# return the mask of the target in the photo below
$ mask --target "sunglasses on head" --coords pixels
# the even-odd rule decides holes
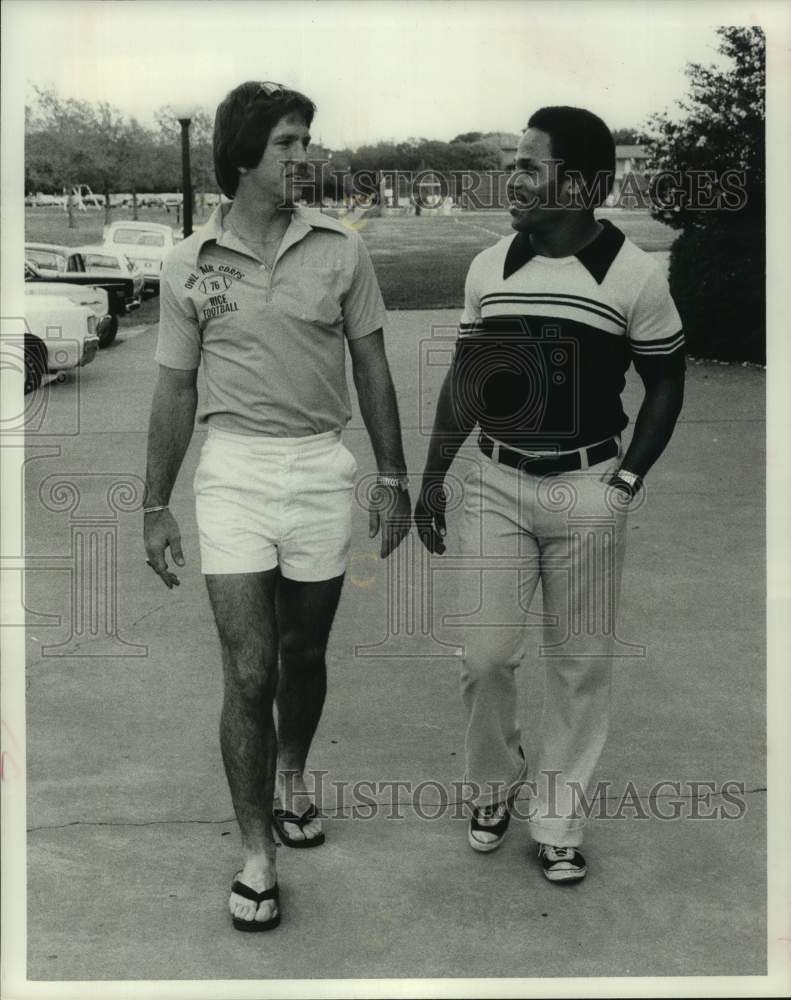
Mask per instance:
[[[275,82],[267,81],[260,84],[254,99],[263,95],[268,98],[272,98],[286,93],[287,88],[280,84]]]

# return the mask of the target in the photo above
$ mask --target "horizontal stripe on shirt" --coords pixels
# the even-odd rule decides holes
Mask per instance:
[[[480,304],[482,309],[487,305],[503,302],[515,303],[522,302],[529,303],[536,302],[578,305],[582,308],[593,308],[596,313],[609,315],[616,322],[625,327],[627,321],[624,315],[607,304],[600,301],[581,296],[555,292],[538,292],[532,293],[514,291],[487,293],[481,297]]]
[[[680,331],[671,337],[662,340],[641,342],[629,338],[628,343],[632,353],[646,356],[671,354],[675,351],[684,349],[685,341],[683,331]]]

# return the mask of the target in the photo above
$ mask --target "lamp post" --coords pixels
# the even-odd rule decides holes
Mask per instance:
[[[192,104],[178,104],[173,107],[174,113],[181,127],[182,175],[183,207],[183,232],[184,238],[189,237],[193,232],[192,217],[192,188],[190,162],[189,129],[191,121],[196,111],[196,106]]]

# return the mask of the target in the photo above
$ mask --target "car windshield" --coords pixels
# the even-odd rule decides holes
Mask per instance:
[[[27,258],[40,268],[46,270],[50,270],[60,272],[65,272],[66,268],[66,262],[64,257],[54,252],[36,249],[27,249],[26,254]]]
[[[119,229],[114,232],[113,242],[117,244],[134,245],[141,245],[159,247],[165,247],[165,238],[164,234],[150,231],[142,231],[131,229]]]
[[[85,260],[86,269],[120,270],[119,260],[116,257],[103,254],[93,253],[85,253]]]

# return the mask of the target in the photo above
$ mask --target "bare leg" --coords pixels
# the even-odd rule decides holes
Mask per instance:
[[[278,625],[280,634],[280,674],[277,692],[279,776],[279,796],[285,809],[301,815],[312,804],[305,785],[304,774],[308,753],[321,716],[326,690],[326,647],[345,577],[340,576],[330,580],[306,583],[280,578],[276,600]],[[314,820],[305,825],[303,833],[295,824],[287,824],[286,831],[290,837],[310,839],[322,831],[320,821]]]
[[[277,626],[275,616],[275,592],[278,570],[272,570],[262,573],[248,574],[206,575],[206,581],[222,648],[224,691],[220,728],[221,749],[234,808],[241,832],[244,865],[239,879],[257,892],[270,888],[276,883],[275,848],[271,831],[271,817],[276,759],[276,738],[272,709],[277,682]],[[232,915],[244,920],[267,920],[276,913],[276,902],[268,900],[258,905],[232,892],[229,903]]]

